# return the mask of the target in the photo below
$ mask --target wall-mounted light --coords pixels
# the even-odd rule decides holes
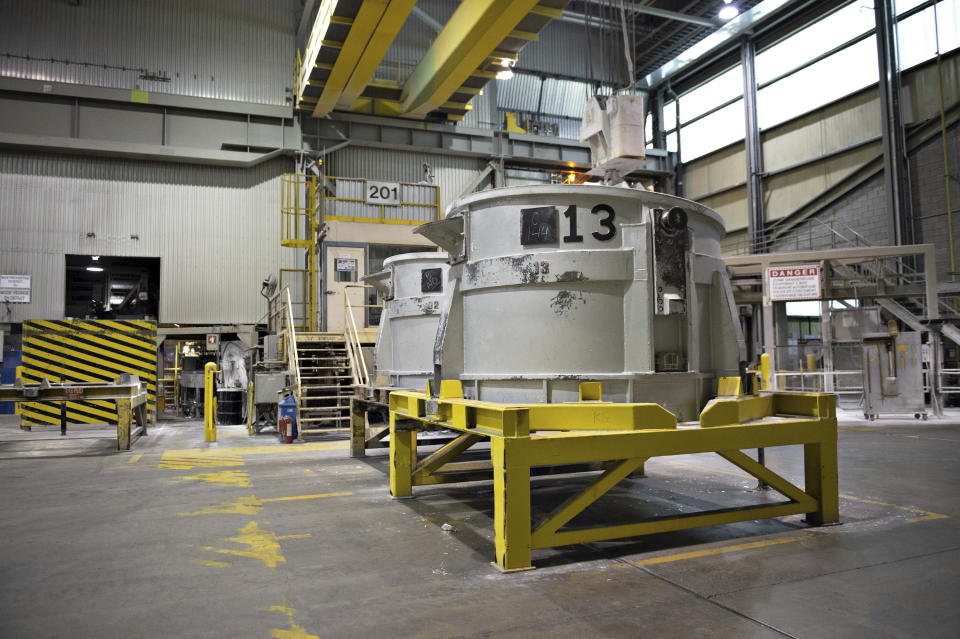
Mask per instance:
[[[513,60],[504,59],[500,59],[500,65],[504,68],[497,72],[496,79],[501,80],[508,80],[512,78],[514,74],[511,68],[514,64]]]
[[[86,269],[87,271],[96,272],[101,272],[104,270],[103,267],[90,265],[92,266],[87,266]]]
[[[91,257],[93,261],[99,261],[100,257],[99,255],[93,255]]]
[[[720,9],[717,15],[719,19],[726,22],[734,18],[739,15],[739,8],[734,4],[732,0],[724,0],[724,4]]]

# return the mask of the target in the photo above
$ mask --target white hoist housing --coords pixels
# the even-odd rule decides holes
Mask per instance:
[[[616,170],[625,175],[645,166],[645,131],[644,127],[645,107],[644,95],[617,95],[615,96],[595,96],[588,101],[581,127],[580,140],[590,145],[593,169],[588,173],[592,175],[604,175],[605,171]]]

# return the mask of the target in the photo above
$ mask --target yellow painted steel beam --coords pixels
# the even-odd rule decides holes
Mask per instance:
[[[404,112],[407,117],[422,117],[442,105],[484,62],[503,40],[511,34],[520,22],[537,4],[536,0],[474,0],[461,3],[404,85],[403,100]]]
[[[535,41],[539,40],[539,35],[535,32],[526,31],[522,30],[513,30],[508,34],[507,38],[519,39],[529,41]]]
[[[530,10],[531,15],[532,14],[550,18],[551,19],[558,19],[563,17],[563,10],[559,8],[539,5]]]
[[[334,19],[334,12],[337,6],[337,0],[321,0],[305,45],[301,65],[299,67],[299,76],[295,79],[297,84],[296,89],[296,96],[301,95],[306,87],[314,65],[317,61],[321,49],[325,46],[329,47],[335,44],[325,38],[328,30]],[[302,59],[298,56],[298,61]]]
[[[381,19],[389,3],[388,0],[369,0],[362,2],[344,43],[313,112],[313,117],[323,117],[334,109],[370,39]]]
[[[415,0],[390,0],[384,9],[376,27],[370,36],[362,53],[359,57],[342,93],[337,101],[337,107],[348,108],[361,95],[372,79],[377,68],[405,22],[417,1]]]

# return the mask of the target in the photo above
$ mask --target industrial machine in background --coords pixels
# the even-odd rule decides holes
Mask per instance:
[[[256,434],[267,428],[276,428],[278,416],[278,405],[282,398],[282,394],[290,383],[290,372],[280,347],[281,337],[275,334],[268,334],[262,339],[263,349],[262,358],[257,356],[256,351],[251,351],[248,356],[251,373],[248,386],[249,404],[248,428],[251,435]]]
[[[435,252],[407,253],[387,258],[384,262],[384,270],[364,278],[365,282],[372,284],[382,295],[384,302],[374,354],[374,386],[422,389],[433,374],[433,354],[442,298],[449,268],[447,253]]]
[[[719,377],[739,376],[745,348],[725,264],[720,258],[720,241],[725,231],[719,215],[701,204],[661,193],[601,185],[539,185],[504,188],[473,194],[454,203],[445,220],[427,224],[415,230],[449,252],[451,264],[443,289],[433,365],[438,378],[461,380],[466,398],[492,402],[551,403],[578,401],[581,381],[602,382],[605,400],[616,402],[657,402],[684,420],[695,419],[705,404],[715,394]]]
[[[917,419],[928,419],[924,394],[923,348],[920,332],[899,332],[896,328],[896,322],[892,320],[887,333],[868,333],[863,336],[863,410],[865,419],[874,420],[881,415],[912,415]]]

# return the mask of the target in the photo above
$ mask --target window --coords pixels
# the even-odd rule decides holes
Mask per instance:
[[[742,99],[681,128],[681,140],[683,161],[690,161],[744,138],[745,134],[745,119],[743,107]]]

